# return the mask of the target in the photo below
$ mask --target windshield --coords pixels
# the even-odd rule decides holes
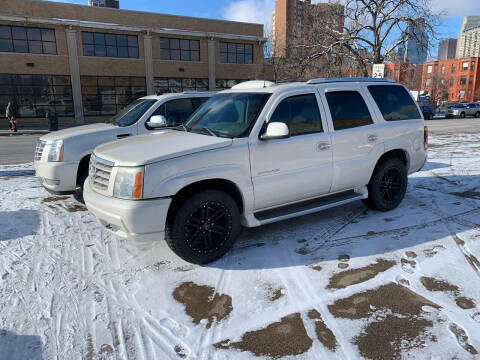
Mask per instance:
[[[185,124],[188,131],[197,132],[201,132],[206,134],[234,138],[247,136],[270,95],[267,93],[223,93],[214,96],[195,112]]]
[[[123,127],[131,125],[137,122],[140,118],[157,100],[153,99],[137,99],[123,109],[116,115],[107,122]]]

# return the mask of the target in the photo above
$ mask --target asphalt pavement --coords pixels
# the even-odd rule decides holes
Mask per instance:
[[[0,165],[32,162],[36,143],[40,135],[36,132],[31,132],[25,131],[20,135],[7,136],[10,135],[7,131],[1,131],[0,138]],[[428,127],[431,134],[447,134],[470,133],[480,133],[480,119],[470,118],[464,119],[441,119],[426,121],[425,122]]]

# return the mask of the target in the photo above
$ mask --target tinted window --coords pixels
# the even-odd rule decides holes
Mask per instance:
[[[321,119],[316,98],[314,94],[309,94],[305,95],[302,95],[290,97],[285,99],[280,102],[269,121],[270,122],[283,122],[289,127],[290,135],[298,135],[318,132],[322,131]]]
[[[415,119],[421,119],[421,115],[419,113],[416,105],[409,93],[402,86],[388,85],[370,85],[368,88],[386,121],[391,121]]]
[[[167,120],[167,125],[170,126],[178,125],[184,123],[193,112],[195,110],[192,104],[192,99],[185,98],[181,99],[177,99],[169,101],[165,103],[156,110],[153,115],[163,115]]]
[[[138,99],[133,102],[128,106],[126,107],[119,113],[109,121],[109,122],[117,125],[123,127],[131,125],[137,122],[140,118],[157,100],[149,99],[144,100],[142,99]]]
[[[338,92],[330,92],[326,94],[328,104],[332,118],[334,129],[338,130],[351,128],[368,125],[373,123],[370,113],[364,100],[358,92],[354,91],[342,91]]]

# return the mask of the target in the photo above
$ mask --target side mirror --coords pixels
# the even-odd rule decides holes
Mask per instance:
[[[146,124],[149,128],[153,128],[154,129],[163,127],[167,126],[167,122],[166,118],[162,115],[155,115],[150,118],[150,119]]]
[[[260,139],[263,140],[281,139],[288,138],[290,135],[288,126],[284,123],[278,122],[270,122],[272,123],[267,123],[265,131],[261,134]]]

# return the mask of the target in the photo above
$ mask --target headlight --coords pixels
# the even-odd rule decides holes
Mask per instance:
[[[63,161],[63,159],[64,145],[63,140],[56,140],[51,144],[50,149],[48,156],[48,161],[51,162],[59,162]]]
[[[127,199],[141,199],[143,195],[143,183],[144,167],[119,167],[116,175],[115,180],[113,192],[113,196],[115,197]]]

